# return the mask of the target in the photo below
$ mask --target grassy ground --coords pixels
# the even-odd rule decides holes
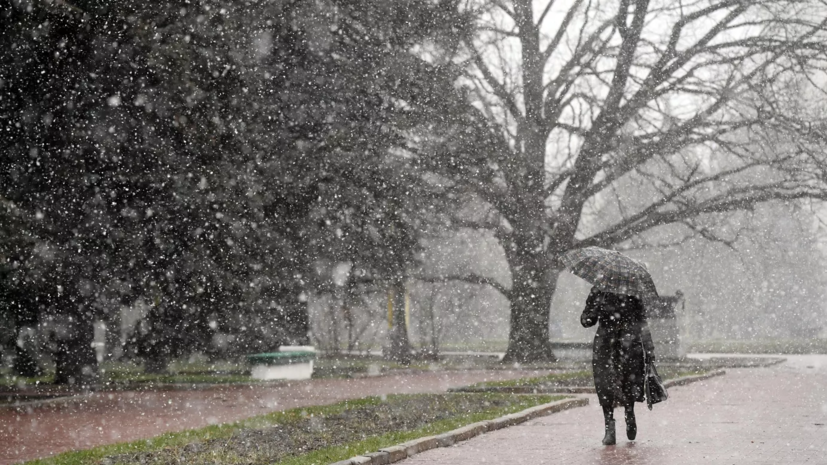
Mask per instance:
[[[451,343],[442,343],[440,347],[441,351],[448,352],[466,352],[470,351],[477,352],[505,352],[508,346],[508,340],[472,340],[474,341]]]
[[[688,342],[687,347],[687,352],[694,353],[722,353],[763,354],[827,354],[827,337],[807,339],[767,339],[745,340],[711,340]],[[457,351],[504,352],[507,347],[507,340],[491,340],[489,341],[477,341],[465,343],[446,343],[440,348],[444,351]]]
[[[120,362],[103,362],[100,366],[100,386],[109,389],[140,389],[151,388],[156,385],[170,385],[255,383],[260,382],[249,377],[249,367],[246,363],[234,361],[206,362],[190,362],[182,360],[171,363],[166,374],[145,373],[139,364]],[[438,360],[415,360],[409,365],[402,365],[384,360],[378,357],[356,356],[318,357],[314,363],[313,378],[373,376],[400,370],[457,370],[480,369],[513,369],[515,366],[501,364],[498,359],[489,357],[444,357]],[[38,378],[15,377],[6,369],[0,371],[0,389],[10,390],[37,387],[49,388],[54,374],[48,370],[46,375]],[[519,367],[526,369],[571,369],[583,363],[562,362],[554,364],[527,364]]]
[[[575,372],[565,373],[557,373],[536,377],[478,383],[467,387],[469,391],[483,390],[491,388],[534,388],[541,392],[545,389],[551,389],[565,387],[593,387],[593,376],[591,371],[584,370]],[[460,388],[459,391],[467,388]]]
[[[592,372],[588,369],[579,371],[562,373],[554,373],[542,376],[509,380],[485,382],[472,385],[471,388],[506,387],[541,387],[564,386],[589,386],[593,384]]]
[[[133,389],[150,388],[159,384],[212,384],[257,383],[249,375],[249,366],[243,361],[195,362],[184,360],[172,362],[166,374],[145,373],[141,367],[133,363],[105,362],[100,365],[101,385],[111,389]],[[359,356],[320,356],[314,363],[314,378],[349,377],[377,375],[397,370],[506,369],[520,368],[525,369],[575,371],[589,368],[590,362],[564,361],[553,363],[523,364],[518,366],[502,364],[497,358],[478,356],[445,356],[437,360],[415,360],[409,367],[383,360],[377,357]],[[827,353],[827,339],[804,340],[710,341],[691,343],[688,348],[688,352],[770,354]],[[49,385],[53,376],[49,373],[39,378],[21,378],[13,376],[7,368],[0,370],[0,389],[11,390],[36,386]],[[464,351],[475,350],[484,351],[502,349],[505,341],[482,341],[474,345],[458,345],[442,347],[444,351],[455,350]]]
[[[126,362],[103,362],[100,366],[100,384],[109,388],[127,388],[147,386],[155,384],[210,384],[243,383],[255,382],[249,375],[249,369],[242,363],[227,361],[212,363],[191,363],[184,361],[175,361],[170,364],[167,373],[145,373],[140,365]],[[0,388],[10,389],[49,385],[52,381],[54,374],[52,368],[48,368],[43,376],[36,378],[27,378],[13,376],[8,369],[0,371]]]
[[[295,409],[256,417],[236,423],[164,435],[156,438],[62,454],[46,459],[26,462],[27,465],[133,465],[159,465],[189,463],[206,463],[218,465],[257,464],[279,464],[302,465],[331,463],[420,437],[442,433],[474,422],[490,419],[563,398],[562,396],[493,394],[470,394],[393,395],[382,398],[372,397],[325,406]]]
[[[593,387],[594,383],[591,367],[584,369],[559,373],[553,373],[541,376],[499,381],[494,381],[474,384],[458,390],[467,389],[471,391],[484,390],[490,388],[535,388],[539,393],[546,389],[552,389],[566,387]],[[663,380],[673,379],[687,376],[703,374],[715,370],[723,368],[748,367],[760,366],[770,360],[764,359],[737,360],[720,358],[720,359],[699,360],[687,359],[682,361],[657,363],[658,372]]]
[[[171,363],[166,373],[146,373],[140,365],[127,362],[103,362],[100,366],[100,384],[108,388],[133,388],[150,387],[156,384],[217,384],[254,383],[259,382],[249,376],[249,367],[246,363],[237,361],[199,362],[191,362],[180,360]],[[379,373],[401,368],[397,365],[379,360],[341,359],[318,359],[315,363],[314,377],[346,377],[361,374]],[[53,370],[47,369],[46,375],[36,378],[15,377],[7,369],[0,371],[0,387],[10,388],[17,387],[26,387],[50,384],[53,378]]]
[[[377,375],[391,371],[411,369],[418,370],[426,370],[435,368],[434,362],[424,361],[415,361],[407,366],[381,359],[377,357],[338,356],[318,357],[314,363],[313,378],[349,377],[369,375]]]

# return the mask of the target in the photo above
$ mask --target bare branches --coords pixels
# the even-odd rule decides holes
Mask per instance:
[[[542,196],[544,200],[545,199],[552,195],[562,184],[568,180],[572,173],[572,170],[564,170],[556,175],[546,187]]]
[[[758,163],[750,163],[741,166],[721,171],[715,174],[693,179],[697,169],[692,169],[685,179],[677,178],[681,184],[658,200],[653,202],[648,206],[637,213],[624,219],[613,226],[594,236],[592,241],[596,243],[605,243],[612,237],[616,237],[623,232],[644,221],[649,217],[656,214],[662,208],[674,202],[681,196],[703,185],[710,185],[726,178],[740,174],[750,169],[760,166]],[[685,204],[690,203],[688,200],[681,203]],[[610,243],[622,242],[620,241],[611,241]]]
[[[491,32],[505,36],[510,37],[518,37],[518,33],[514,30],[507,30],[493,26],[482,26],[478,29],[481,31]]]
[[[786,185],[782,183],[770,183],[756,186],[744,186],[730,189],[701,202],[685,202],[670,210],[656,211],[659,207],[668,203],[666,197],[657,203],[657,208],[647,208],[646,214],[638,214],[607,230],[592,236],[577,243],[578,247],[612,244],[625,241],[636,235],[652,228],[685,220],[709,213],[722,213],[750,209],[759,204],[772,200],[781,200],[790,201],[808,198],[812,199],[827,200],[827,190],[797,185]],[[670,200],[675,198],[675,194],[668,196]]]
[[[497,231],[500,226],[498,222],[491,221],[490,218],[486,218],[480,221],[454,217],[450,219],[452,228],[464,228],[476,230],[480,230]]]
[[[510,290],[496,280],[495,279],[479,275],[472,273],[467,274],[463,274],[434,276],[420,275],[413,276],[414,279],[429,283],[438,283],[452,281],[461,281],[473,284],[490,286],[506,297],[510,299]]]
[[[555,3],[555,0],[548,0],[548,1],[544,9],[539,17],[537,21],[537,26],[540,27],[543,23],[545,18]]]
[[[735,245],[740,235],[738,234],[731,238],[724,238],[708,228],[699,225],[692,221],[692,219],[685,219],[679,223],[691,230],[699,236],[707,240],[707,241],[720,243],[729,248],[735,251]]]
[[[511,9],[507,7],[503,0],[492,0],[492,4],[496,6],[503,12],[508,16],[513,19],[515,18],[515,14]]]
[[[586,74],[583,70],[588,69],[591,65],[605,50],[611,38],[611,34],[601,40],[602,34],[608,29],[614,25],[614,20],[607,20],[602,23],[586,40],[583,44],[577,47],[573,55],[563,66],[555,79],[551,80],[545,87],[546,97],[544,113],[545,117],[547,134],[555,127],[561,126],[559,118],[566,106],[564,100],[569,91],[573,87],[578,76],[572,76],[572,72],[579,67],[581,71],[581,77]],[[585,94],[580,93],[580,97],[587,98]],[[588,56],[588,60],[582,61]],[[569,101],[575,97],[569,97]],[[580,130],[585,133],[585,129]]]
[[[651,100],[668,91],[673,90],[678,81],[668,88],[658,91],[659,87],[671,78],[694,58],[705,54],[721,57],[724,50],[745,50],[734,56],[717,60],[711,60],[695,67],[747,63],[752,56],[769,53],[769,56],[738,78],[735,72],[730,73],[726,85],[715,91],[722,103],[737,94],[738,90],[791,50],[807,46],[806,40],[818,31],[823,31],[827,20],[811,26],[808,31],[795,38],[779,39],[771,37],[755,36],[727,41],[711,45],[712,41],[723,32],[754,3],[741,0],[734,0],[719,3],[684,17],[673,26],[668,44],[657,63],[653,65],[645,80],[640,84],[639,89],[618,112],[618,119],[625,122]],[[677,51],[677,45],[684,27],[691,22],[710,14],[734,6],[735,8],[713,26],[697,41],[691,46],[682,51]],[[679,81],[685,81],[691,74],[686,73]]]
[[[560,44],[572,20],[582,4],[583,0],[576,0],[572,6],[569,9],[555,35],[549,44],[542,53],[540,59],[541,63],[545,63],[554,52]],[[548,10],[553,3],[551,0],[545,11],[543,17]]]
[[[469,55],[480,92],[481,110],[488,119],[497,118],[509,150],[493,149],[487,157],[495,159],[503,183],[485,188],[469,184],[481,197],[497,198],[510,209],[506,216],[548,220],[538,229],[557,244],[571,244],[588,199],[603,198],[630,179],[642,181],[646,198],[627,203],[629,215],[585,241],[617,243],[655,226],[676,220],[692,228],[691,216],[756,204],[766,198],[788,198],[811,195],[817,199],[827,187],[827,159],[815,148],[827,145],[827,140],[807,139],[808,148],[793,156],[787,152],[808,126],[794,119],[786,103],[789,83],[818,83],[817,73],[827,74],[827,17],[807,13],[807,3],[778,0],[722,0],[658,4],[652,7],[648,0],[614,0],[610,11],[597,1],[571,0],[563,10],[552,0],[540,5],[529,0],[515,0],[506,14],[490,17],[497,30],[476,39]],[[819,179],[801,177],[795,170],[808,156],[807,167],[824,173]],[[774,151],[750,147],[745,138],[770,146],[776,144],[784,148]],[[542,25],[555,28],[540,46],[537,40]],[[713,202],[712,192],[739,199],[733,203]],[[536,187],[537,160],[542,161],[542,188]],[[769,184],[780,179],[790,182],[773,188]],[[772,173],[769,179],[744,173]],[[623,194],[635,198],[634,189]],[[485,41],[496,34],[500,39]]]
[[[711,125],[707,123],[703,117],[698,116],[661,134],[657,134],[657,139],[647,142],[641,142],[645,139],[641,137],[637,138],[640,142],[623,156],[611,163],[604,163],[603,166],[607,171],[602,179],[590,186],[585,195],[591,197],[613,183],[632,170],[641,166],[653,156],[667,152],[673,153],[690,146],[712,141],[722,144],[726,144],[719,137],[751,125],[758,121],[752,120],[744,120],[736,123]],[[693,131],[703,127],[710,131],[706,134],[698,134],[693,137]]]
[[[468,43],[467,45],[472,56],[475,67],[480,71],[485,81],[492,89],[495,95],[505,106],[520,126],[524,124],[524,117],[514,97],[494,75],[488,67],[478,50],[472,44]]]
[[[602,131],[610,128],[605,126],[616,127],[620,122],[611,114],[617,111],[626,87],[639,39],[641,35],[648,6],[648,0],[636,0],[632,23],[627,26],[626,19],[631,0],[622,0],[616,23],[616,27],[623,40],[619,51],[610,89],[604,101],[604,106],[594,125],[597,130]]]

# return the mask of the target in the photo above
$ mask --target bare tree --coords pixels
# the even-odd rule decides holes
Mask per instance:
[[[571,0],[565,6],[550,0],[542,6],[531,0],[479,0],[468,7],[480,9],[477,27],[465,33],[461,55],[467,65],[465,96],[473,108],[461,116],[439,121],[439,129],[453,129],[432,146],[417,142],[411,148],[422,164],[452,182],[452,187],[490,205],[491,213],[481,221],[457,221],[455,225],[494,230],[505,252],[513,279],[510,288],[494,283],[511,302],[511,323],[506,361],[554,360],[549,340],[550,305],[561,267],[557,257],[569,249],[591,246],[615,247],[652,228],[681,222],[696,235],[709,232],[691,229],[695,218],[742,210],[772,199],[825,198],[827,191],[823,171],[824,161],[817,118],[802,111],[795,94],[819,81],[827,58],[827,10],[823,1],[725,0]],[[595,205],[611,201],[619,203],[621,214],[617,221],[595,228],[587,219]],[[636,186],[636,195],[614,198],[619,182]],[[472,282],[483,283],[486,277],[466,276]]]

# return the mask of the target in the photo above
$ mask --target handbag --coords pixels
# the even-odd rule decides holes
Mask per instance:
[[[653,404],[667,400],[668,394],[666,389],[658,373],[653,361],[646,359],[645,364],[644,391],[647,402],[648,410],[652,410]]]

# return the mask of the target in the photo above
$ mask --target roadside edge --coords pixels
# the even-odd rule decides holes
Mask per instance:
[[[588,397],[574,397],[529,408],[525,410],[490,420],[473,423],[439,435],[419,438],[400,444],[380,449],[379,451],[350,458],[330,465],[384,465],[396,462],[425,451],[439,447],[448,447],[458,443],[488,432],[519,424],[535,418],[582,406],[588,405],[589,401]]]
[[[466,392],[471,393],[488,392],[501,393],[524,394],[595,394],[595,387],[567,386],[562,386],[551,388],[539,388],[535,386],[509,386],[504,387],[468,388],[469,387],[452,388],[447,391],[452,392]],[[676,386],[680,386],[726,374],[726,370],[722,369],[718,369],[701,374],[685,376],[664,381],[664,386],[668,388]]]
[[[668,388],[677,386],[681,386],[699,381],[702,381],[714,377],[721,376],[726,374],[726,370],[720,369],[697,375],[693,375],[676,378],[667,380],[663,383],[664,387]]]

